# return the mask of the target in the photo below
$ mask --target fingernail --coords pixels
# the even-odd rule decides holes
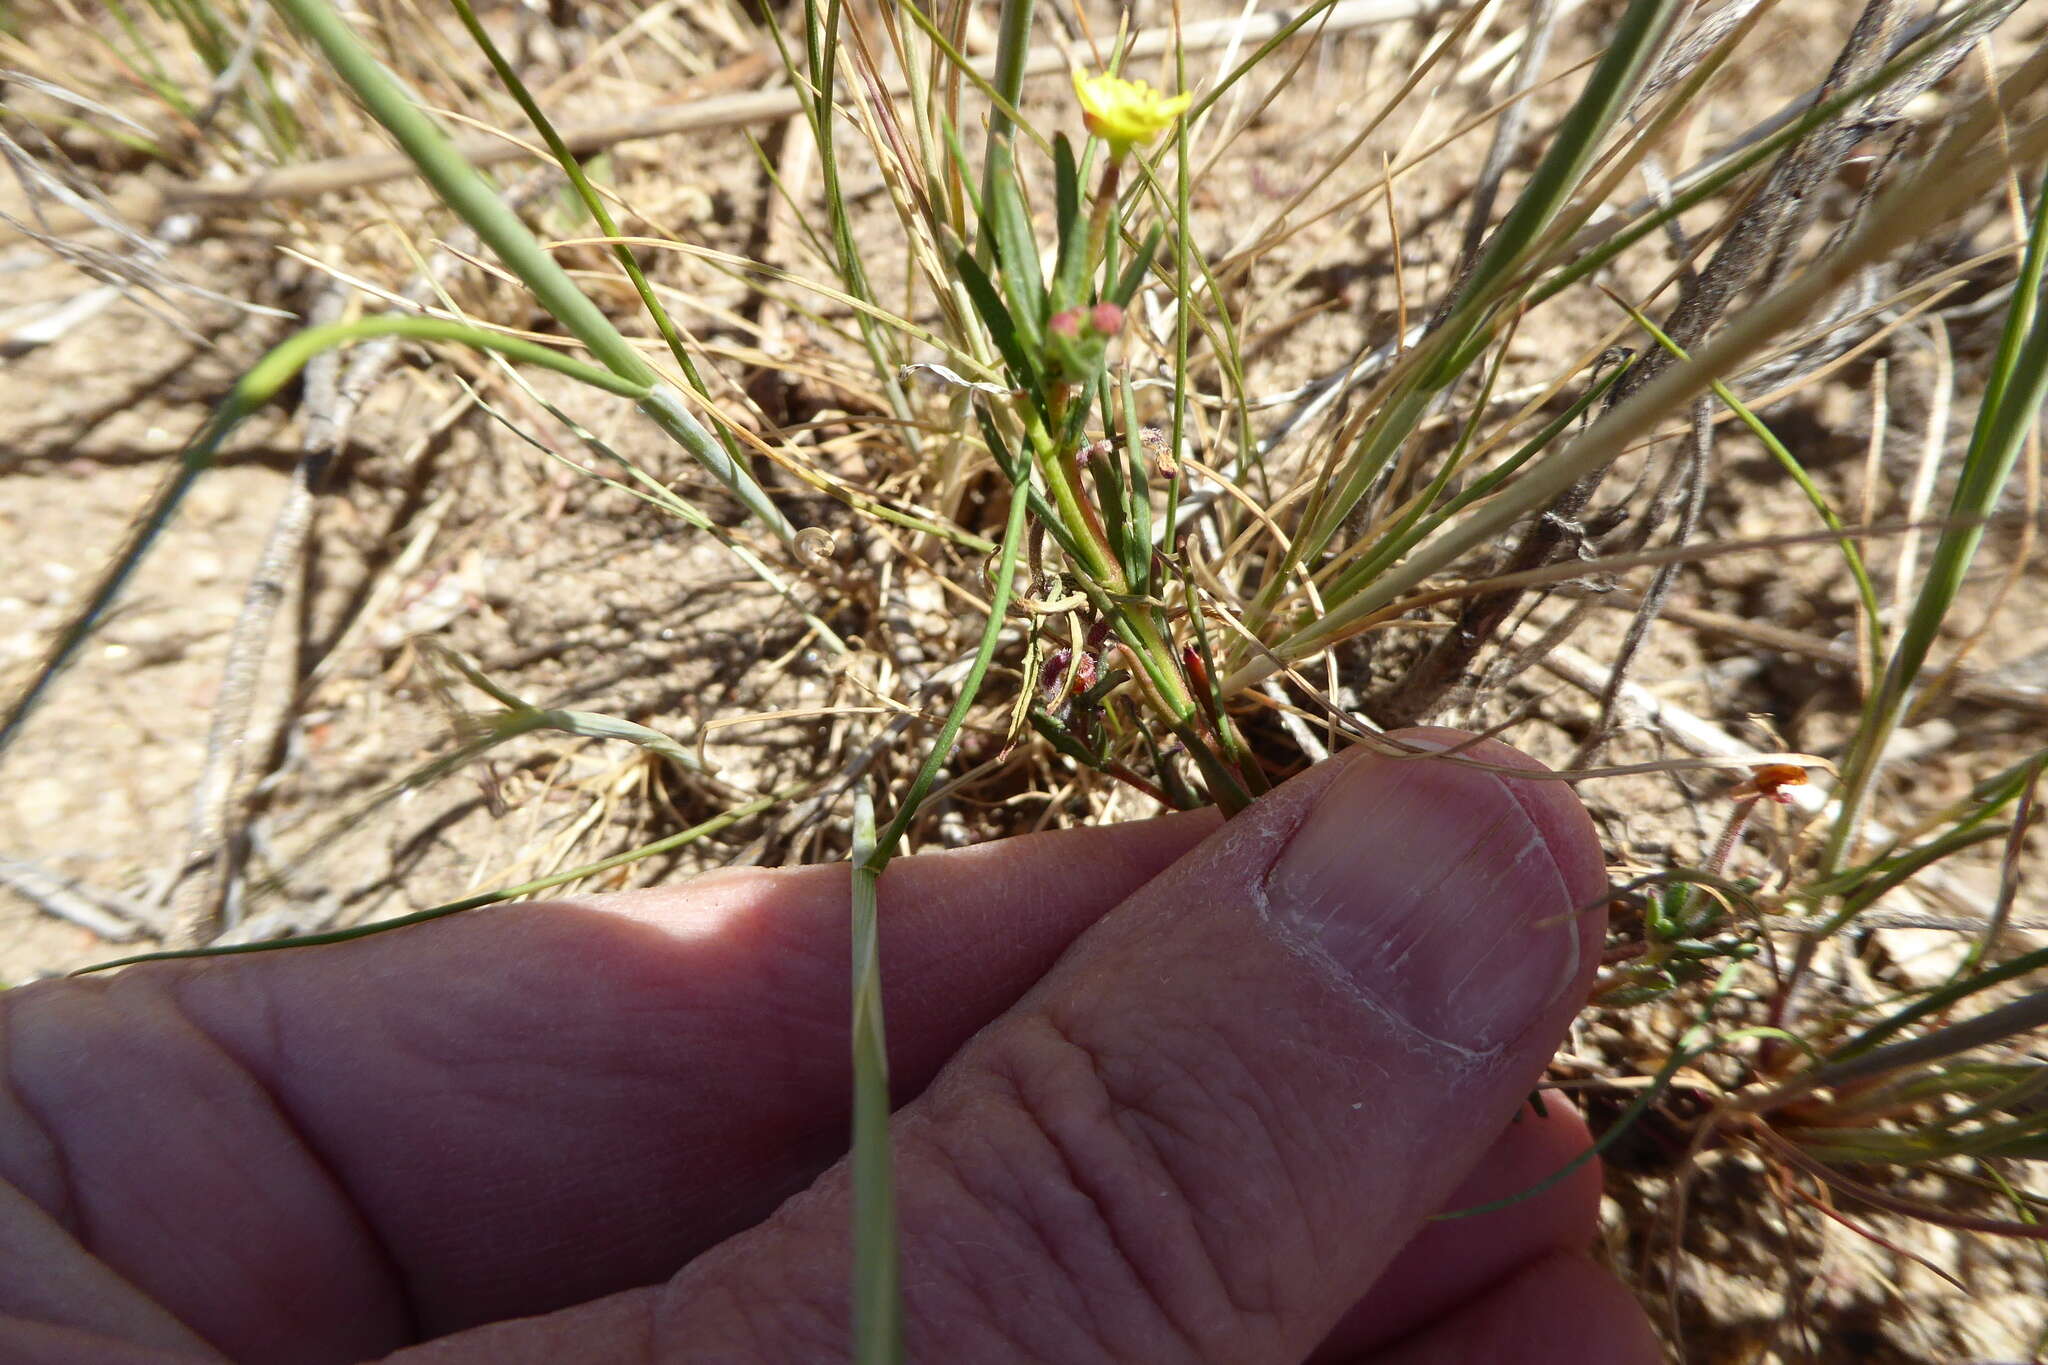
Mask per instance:
[[[1467,1050],[1489,1049],[1518,1037],[1575,978],[1579,953],[1575,897],[1541,826],[1509,788],[1514,779],[1444,761],[1390,759],[1367,754],[1354,758],[1321,797],[1267,877],[1266,913],[1283,932],[1322,951],[1371,1000],[1431,1038]]]

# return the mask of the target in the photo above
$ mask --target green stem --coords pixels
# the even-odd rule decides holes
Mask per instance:
[[[1003,0],[1000,11],[996,62],[991,84],[999,97],[990,108],[984,160],[982,202],[986,204],[993,202],[1001,158],[997,151],[1011,141],[1015,125],[1011,114],[1021,95],[1030,40],[1034,6],[1033,0]],[[990,262],[995,242],[985,222],[976,242],[976,260],[985,266]]]
[[[1126,585],[1094,511],[1082,501],[1079,489],[1079,468],[1072,452],[1059,450],[1057,441],[1047,434],[1034,415],[1027,415],[1027,438],[1061,521],[1084,562],[1079,566],[1085,574],[1114,594],[1126,591]],[[1063,405],[1055,395],[1052,419],[1055,430],[1063,425]]]
[[[890,861],[947,759],[985,678],[1007,617],[1030,503],[1020,485],[1013,494],[990,599],[990,610],[974,659],[952,707],[892,821],[867,856],[856,867],[877,877]]]
[[[855,1365],[901,1365],[904,1355],[901,1261],[895,1203],[889,1126],[891,1109],[880,968],[877,845],[872,798],[864,787],[855,794],[852,858],[852,1024],[853,1107],[851,1153],[854,1258],[853,1293],[853,1344]]]
[[[278,0],[279,8],[323,55],[336,73],[399,144],[434,190],[529,288],[545,309],[619,379],[665,396],[657,406],[643,409],[715,475],[752,514],[787,542],[794,543],[795,530],[744,467],[721,449],[705,428],[681,408],[681,400],[537,240],[495,190],[325,0]]]
[[[1996,506],[2048,392],[2048,317],[2041,314],[2039,297],[2048,260],[2048,173],[2044,173],[2035,196],[2033,219],[1987,391],[1979,411],[1945,527],[1872,703],[1843,767],[1839,788],[1840,813],[1829,832],[1819,870],[1825,877],[1847,852],[1883,755],[1941,627],[1955,601]]]

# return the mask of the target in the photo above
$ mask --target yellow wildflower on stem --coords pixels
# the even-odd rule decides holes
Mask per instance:
[[[1190,93],[1169,96],[1143,81],[1127,80],[1110,73],[1089,77],[1076,67],[1071,75],[1087,129],[1108,142],[1113,160],[1122,158],[1131,147],[1149,143],[1177,120],[1193,101]]]
[[[1088,235],[1088,271],[1091,275],[1103,262],[1111,216],[1117,199],[1122,164],[1133,147],[1146,144],[1171,127],[1193,101],[1190,92],[1169,96],[1143,81],[1128,80],[1113,74],[1086,76],[1077,66],[1071,76],[1087,129],[1105,140],[1109,153],[1091,210]]]

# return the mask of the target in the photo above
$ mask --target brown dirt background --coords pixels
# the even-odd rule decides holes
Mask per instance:
[[[458,381],[556,440],[562,428],[474,358],[409,350],[371,392],[322,495],[310,550],[292,578],[259,693],[243,914],[270,932],[387,917],[593,860],[716,814],[728,802],[626,746],[545,734],[512,742],[442,780],[366,811],[378,793],[452,747],[456,722],[422,642],[452,645],[521,697],[636,720],[692,744],[711,720],[868,703],[859,676],[821,653],[797,616],[704,535],[550,461],[477,408]],[[398,289],[448,226],[416,186],[395,182],[299,204],[259,204],[210,219],[161,263],[163,276],[213,290],[119,301],[50,342],[0,360],[0,677],[12,691],[106,562],[178,448],[244,366],[293,326],[237,303],[304,313],[329,279],[287,247],[383,288]],[[0,854],[88,891],[156,906],[178,872],[228,639],[296,457],[297,416],[290,400],[245,427],[9,757],[0,786]],[[1680,1329],[1691,1361],[2030,1361],[2048,1315],[2042,1260],[2027,1248],[1873,1219],[1910,1257],[1773,1197],[1753,1160],[1709,1158],[1696,1178],[1675,1254],[1668,1205],[1679,1154],[1653,1125],[1612,1160],[1603,1250]],[[1455,142],[1398,196],[1403,271],[1394,271],[1384,214],[1315,221],[1258,262],[1250,289],[1254,392],[1278,392],[1325,374],[1392,334],[1399,312],[1440,295],[1485,131]],[[1198,192],[1205,241],[1228,241],[1263,219],[1352,134],[1342,112],[1405,72],[1429,26],[1403,23],[1324,40]],[[1669,622],[1655,628],[1636,681],[1760,746],[1831,752],[1853,719],[1853,678],[1841,667]],[[603,170],[643,219],[685,240],[740,253],[762,251],[774,196],[739,132],[624,143]],[[1677,601],[1837,642],[1845,637],[1854,598],[1829,545],[1714,561],[1686,573]],[[710,5],[584,72],[550,107],[566,124],[627,109],[746,55],[744,15]],[[1922,722],[1884,810],[1924,811],[2045,741],[2042,706],[1956,704]],[[1660,775],[1584,783],[1620,875],[1698,857],[1721,823],[1721,778]],[[1768,18],[1753,61],[1732,71],[1687,144],[1710,147],[1771,111],[1827,67],[1853,11],[1794,0]],[[837,589],[870,602],[869,643],[951,639],[975,625],[930,578],[878,568],[890,550],[820,499],[784,487],[793,517],[838,528]],[[840,762],[883,718],[839,713],[717,727],[703,751],[731,783],[765,792]],[[1874,371],[1866,360],[1770,411],[1832,495],[1853,508],[1863,493]],[[585,884],[586,890],[671,881],[708,866],[842,856],[845,803],[796,829],[766,817]],[[1092,791],[1015,782],[962,789],[929,837],[953,842],[1143,810]],[[145,912],[133,941],[114,944],[0,888],[0,983],[64,971],[158,942]],[[1726,435],[1705,533],[1725,540],[1810,526],[1811,512],[1754,443]],[[1592,711],[1585,695],[1535,671],[1445,717],[1470,725],[1523,716],[1510,738],[1561,764]],[[765,338],[724,321],[753,307],[751,290],[698,263],[662,256],[655,269],[717,346],[820,348],[798,319]],[[1583,1020],[1558,1074],[1580,1080],[1654,1070],[1679,1021],[1646,1011]],[[542,377],[534,385],[731,525],[738,510],[619,403],[591,402]],[[1972,666],[2033,687],[2048,640],[2048,583],[2028,564]],[[1925,422],[1930,367],[1903,343],[1888,362],[1889,430],[1874,503],[1895,500]],[[94,287],[79,269],[19,240],[0,246],[8,324]],[[630,12],[592,7],[567,30],[500,13],[537,70],[561,71],[623,26]],[[48,61],[69,43],[97,97],[146,120],[156,108],[79,42],[77,30],[49,16],[26,39]],[[1540,316],[1522,333],[1506,387],[1586,340],[1586,319]],[[359,120],[326,91],[300,106],[320,156],[372,149]],[[60,140],[110,196],[146,174],[138,161],[81,132]],[[448,285],[476,313],[524,324],[528,307],[474,266]],[[1961,624],[1979,620],[2019,542],[2005,531],[1990,537]],[[1611,7],[1592,4],[1564,21],[1550,71],[1593,52]],[[851,407],[847,393],[771,372],[794,421]],[[1964,421],[1973,409],[1967,370],[1995,336],[1996,312],[1953,330]],[[461,107],[496,126],[521,126],[469,59]],[[1653,727],[1636,724],[1608,750],[1611,763],[1669,755]],[[1596,610],[1576,642],[1596,657],[1617,639],[1627,615]],[[1070,120],[1058,79],[1034,82],[1027,108],[1056,127]],[[1484,82],[1424,116],[1437,133],[1486,103]],[[2045,6],[2027,6],[2000,38],[2013,51],[2039,40]],[[1879,945],[1894,958],[1947,950],[1953,935]],[[1994,859],[1959,871],[1966,893],[1996,890]],[[1585,1090],[1595,1122],[1619,1110],[1627,1090]],[[867,193],[862,230],[884,243],[894,223]],[[1415,130],[1395,121],[1360,154],[1373,160]],[[531,217],[559,236],[582,230],[546,201]],[[1564,103],[1555,88],[1537,99],[1539,129]],[[870,191],[873,168],[848,164],[849,185]]]

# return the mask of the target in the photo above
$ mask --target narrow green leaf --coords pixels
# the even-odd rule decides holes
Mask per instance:
[[[1822,872],[1832,871],[1846,852],[1860,823],[1870,785],[1936,639],[1961,590],[1969,568],[2048,392],[2048,320],[2038,306],[2048,255],[2048,172],[2044,172],[2035,194],[2027,244],[1991,370],[1990,388],[1979,409],[1945,527],[1930,558],[1928,570],[1842,769],[1838,812],[1822,854]],[[1835,924],[1846,923],[1846,911],[1837,914]]]
[[[1143,597],[1151,593],[1152,543],[1149,468],[1136,409],[1135,395],[1128,366],[1118,370],[1118,414],[1126,474],[1120,520],[1123,524],[1124,566],[1126,580],[1132,592]]]
[[[81,609],[67,623],[25,689],[0,720],[0,754],[4,754],[44,694],[99,623],[173,518],[198,478],[213,466],[220,448],[245,419],[269,402],[318,352],[354,341],[388,334],[426,341],[453,341],[552,369],[605,391],[645,401],[648,387],[589,365],[532,341],[445,319],[410,316],[378,316],[347,323],[310,328],[282,341],[251,368],[181,452],[180,460]]]
[[[984,156],[984,201],[996,198],[998,180],[1013,173],[1008,157],[1014,140],[1015,122],[1013,115],[1020,98],[1028,60],[1034,5],[1033,0],[1001,0],[998,22],[998,50],[991,88],[992,94]],[[985,262],[989,259],[988,225],[984,223],[976,244],[977,258]]]
[[[1163,234],[1163,226],[1155,224],[1149,231],[1113,286],[1108,299],[1121,307],[1128,307],[1149,269]]]
[[[1508,275],[1575,191],[1600,150],[1607,132],[1632,99],[1677,17],[1687,7],[1676,0],[1633,0],[1609,34],[1600,60],[1562,122],[1545,143],[1544,152],[1511,209],[1488,239],[1477,262],[1459,288],[1457,311],[1465,317],[1445,322],[1445,330],[1462,341],[1465,330],[1478,325],[1494,285]],[[1421,386],[1435,391],[1455,379],[1461,370],[1449,364],[1417,379]]]
[[[1080,174],[1071,142],[1063,132],[1055,136],[1053,147],[1055,183],[1055,209],[1058,250],[1050,306],[1054,313],[1078,306],[1081,300],[1088,227],[1087,216],[1081,202]]]
[[[1024,345],[1015,322],[993,283],[965,249],[955,252],[954,262],[962,284],[1012,374],[1027,381],[1035,391],[1040,387],[1039,371],[1034,356]]]
[[[1857,591],[1870,635],[1873,667],[1882,667],[1881,646],[1884,624],[1875,588],[1856,543],[1818,485],[1773,431],[1719,379],[1710,381],[1709,388],[1773,456],[1806,497],[1825,526],[1839,535],[1837,543]],[[1616,299],[1635,322],[1678,361],[1687,361],[1692,357],[1640,310]]]
[[[591,863],[511,887],[476,895],[421,911],[339,930],[256,942],[139,954],[81,968],[70,975],[85,975],[139,963],[247,954],[337,943],[367,937],[534,894],[697,842],[798,794],[795,788],[757,798],[674,834]]]
[[[1033,353],[1043,349],[1047,317],[1045,288],[1029,214],[1022,197],[1009,144],[998,143],[994,152],[995,162],[989,178],[987,211],[995,242],[1003,290],[1012,319],[1025,343]]]
[[[926,758],[875,851],[863,865],[873,865],[877,875],[895,853],[947,758],[985,679],[1003,629],[1012,594],[1030,502],[1020,486],[1013,495],[990,597],[990,612],[968,674]]]

